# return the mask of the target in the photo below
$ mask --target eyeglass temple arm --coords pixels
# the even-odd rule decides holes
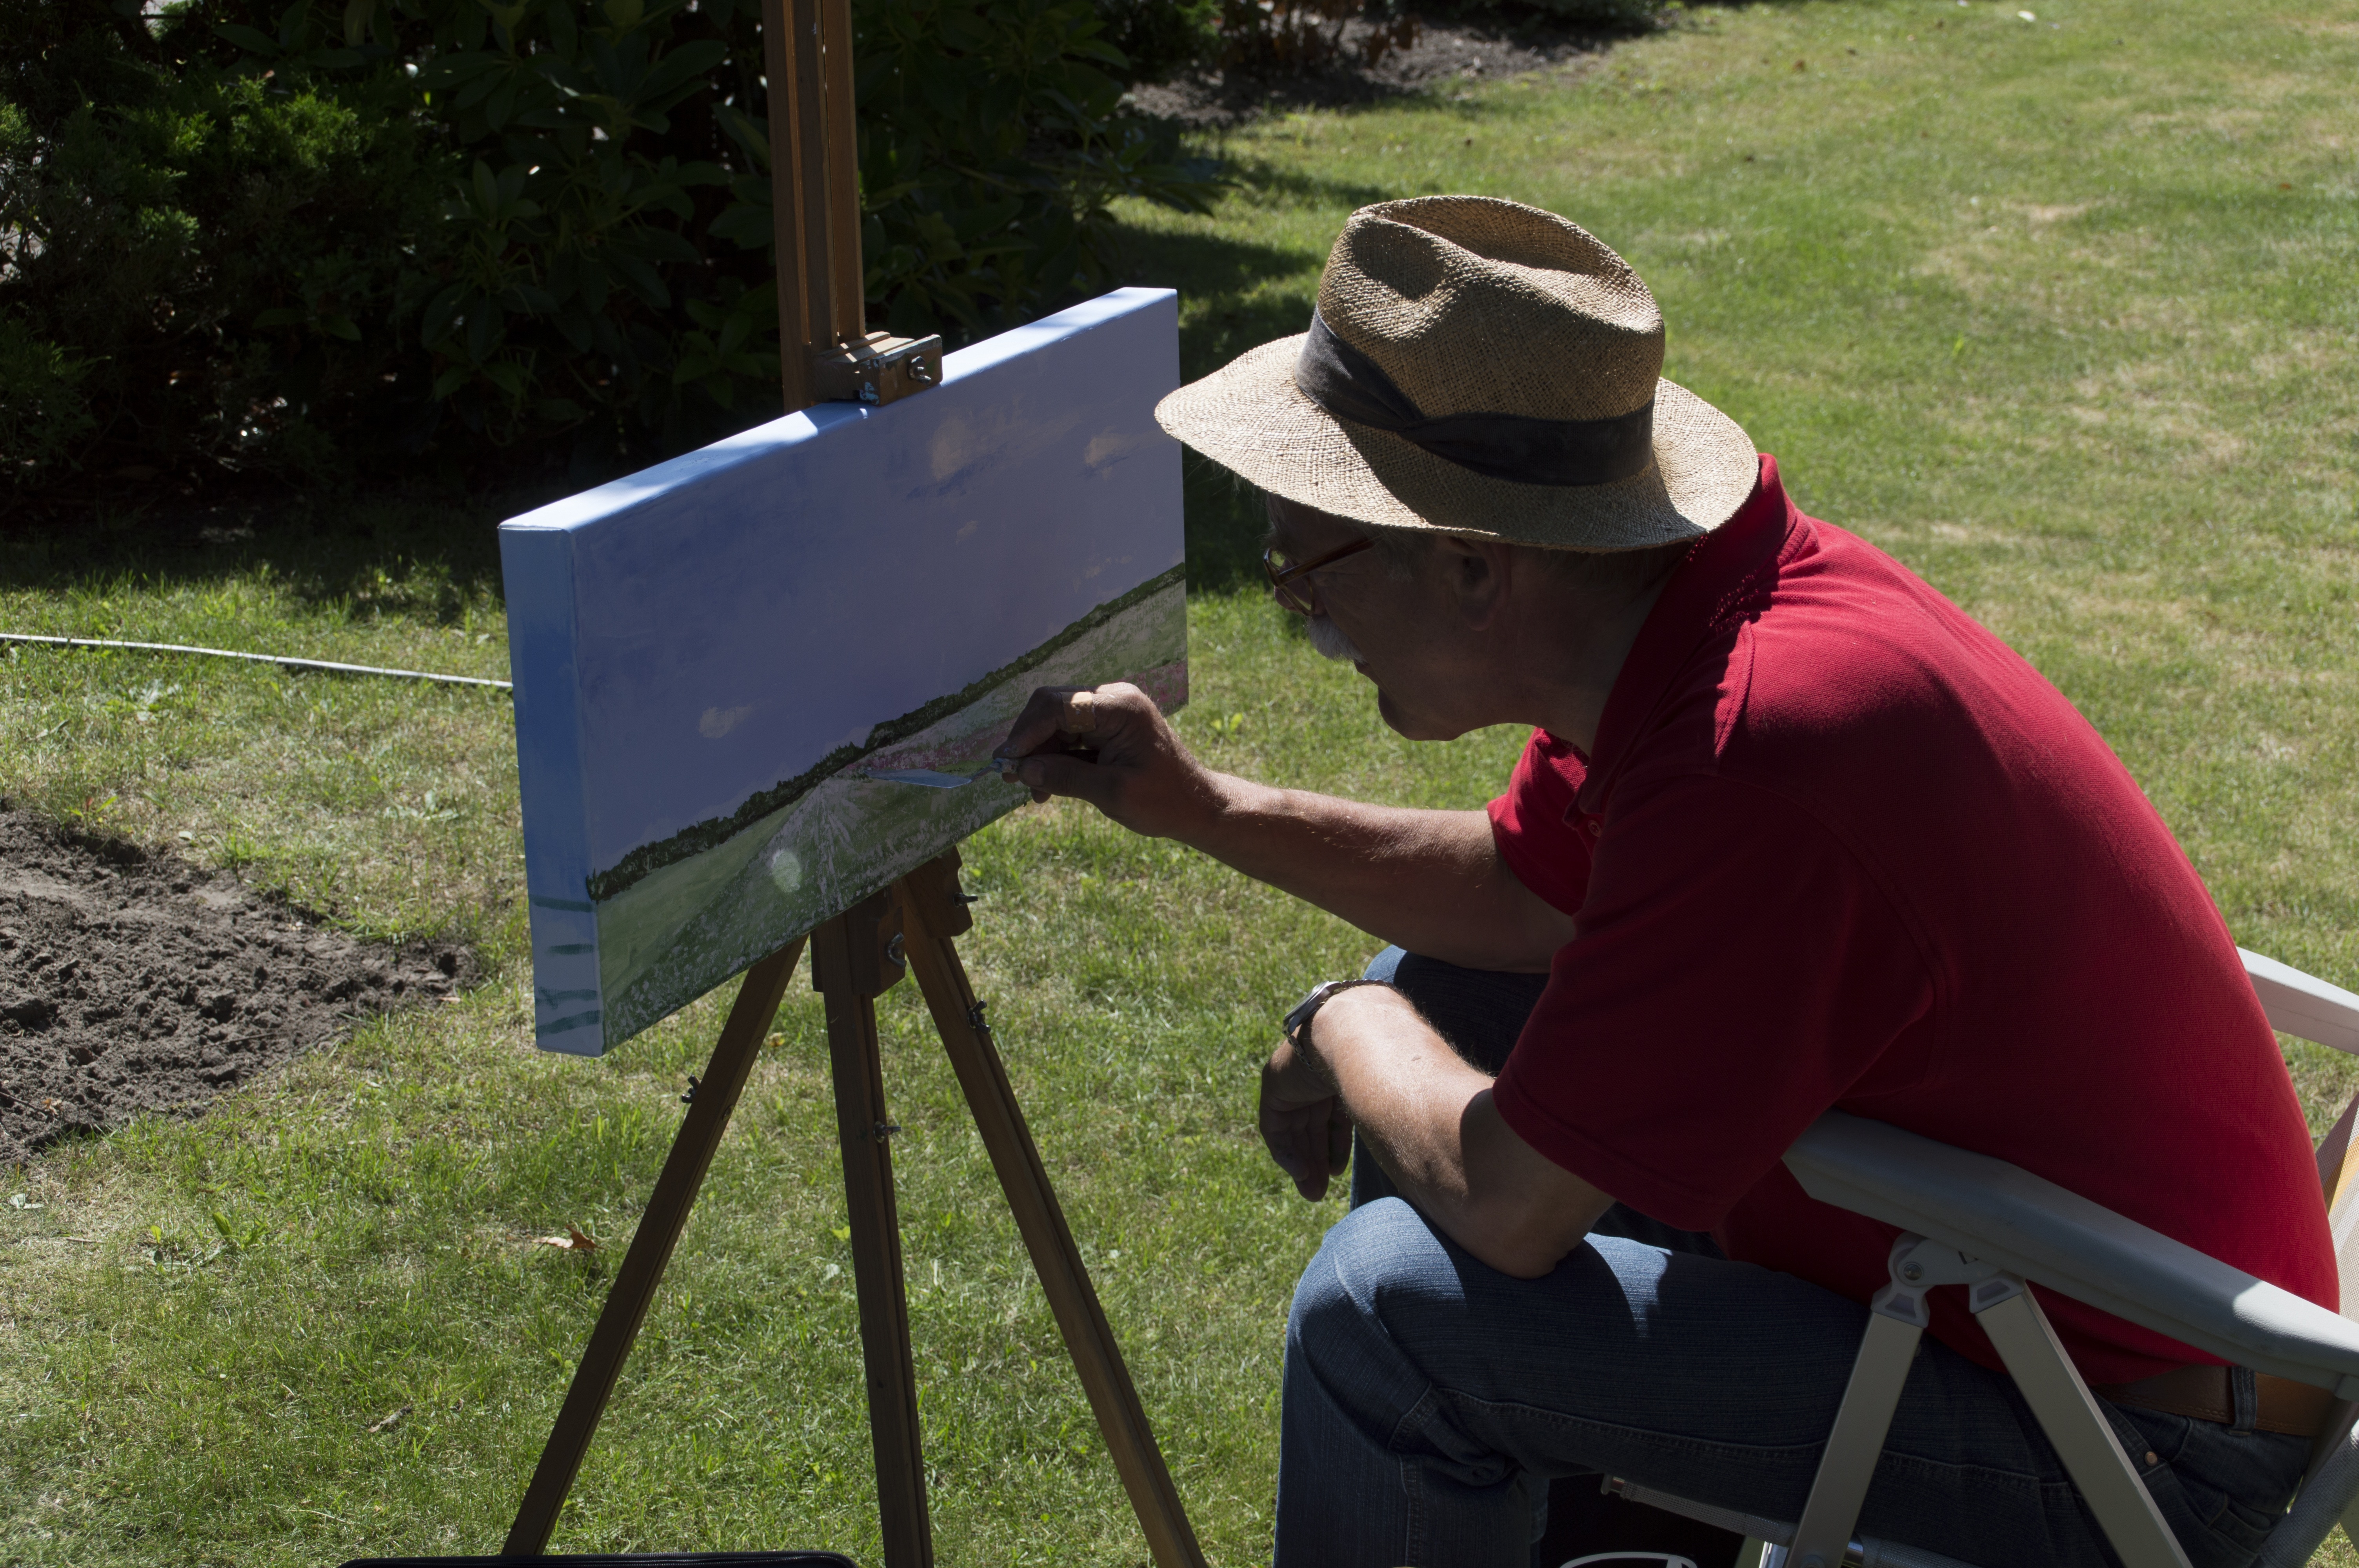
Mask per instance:
[[[1275,584],[1282,586],[1303,575],[1349,556],[1374,546],[1375,540],[1363,536],[1310,561],[1295,564],[1280,568],[1273,569],[1270,574]],[[1269,553],[1265,551],[1266,567]]]

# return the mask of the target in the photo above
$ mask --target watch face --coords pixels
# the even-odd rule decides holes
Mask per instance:
[[[1290,1041],[1316,1009],[1334,982],[1323,982],[1316,987],[1285,1016],[1281,1026],[1282,1033]]]

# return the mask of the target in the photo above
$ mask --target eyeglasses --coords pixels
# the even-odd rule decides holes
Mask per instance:
[[[1318,612],[1308,574],[1374,546],[1374,540],[1364,536],[1309,561],[1295,562],[1283,551],[1274,546],[1264,551],[1263,565],[1276,596],[1282,606],[1308,616]]]

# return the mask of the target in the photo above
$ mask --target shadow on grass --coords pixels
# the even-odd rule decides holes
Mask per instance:
[[[1305,206],[1340,207],[1347,211],[1394,199],[1403,193],[1393,188],[1371,183],[1335,179],[1300,169],[1288,168],[1267,159],[1256,158],[1228,163],[1228,171],[1234,183],[1266,196],[1280,197]]]
[[[1198,380],[1254,346],[1303,331],[1310,313],[1319,262],[1297,251],[1198,233],[1133,232],[1125,235],[1130,278],[1142,285],[1176,287],[1182,297],[1180,355],[1183,381]],[[1266,522],[1259,492],[1218,465],[1191,452],[1184,460],[1188,577],[1190,591],[1227,591],[1261,580],[1260,555]]]
[[[0,591],[63,593],[102,590],[113,583],[137,583],[145,589],[201,588],[263,576],[307,605],[341,608],[346,618],[360,622],[389,614],[443,626],[460,622],[470,607],[501,595],[496,523],[524,505],[486,508],[440,501],[387,499],[338,503],[277,503],[216,506],[170,513],[109,514],[77,523],[27,521],[0,531]]]
[[[1187,577],[1190,592],[1224,593],[1250,588],[1266,581],[1261,558],[1267,524],[1261,491],[1212,460],[1191,451],[1184,459],[1184,497],[1187,546]]]

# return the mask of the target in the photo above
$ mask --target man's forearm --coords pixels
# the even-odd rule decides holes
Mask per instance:
[[[1473,968],[1542,972],[1571,933],[1571,921],[1527,890],[1498,856],[1485,813],[1378,806],[1302,791],[1277,789],[1225,774],[1210,775],[1216,804],[1200,823],[1180,837],[1192,847],[1410,951]]]
[[[1316,1053],[1367,1149],[1372,1148],[1405,1198],[1481,1260],[1511,1274],[1533,1278],[1549,1271],[1612,1202],[1603,1192],[1542,1156],[1510,1129],[1494,1104],[1492,1079],[1465,1064],[1404,998],[1375,988],[1340,993],[1312,1023]]]
[[[1147,693],[1117,682],[1088,692],[1051,687],[1036,691],[1000,747],[1007,775],[1027,784],[1038,801],[1060,795],[1083,798],[1132,831],[1175,838],[1411,950],[1476,968],[1543,971],[1571,934],[1571,921],[1525,888],[1496,853],[1485,814],[1380,807],[1304,792],[1276,789],[1204,769],[1185,750]],[[1087,733],[1097,749],[1093,762],[1066,754],[1064,738]]]

